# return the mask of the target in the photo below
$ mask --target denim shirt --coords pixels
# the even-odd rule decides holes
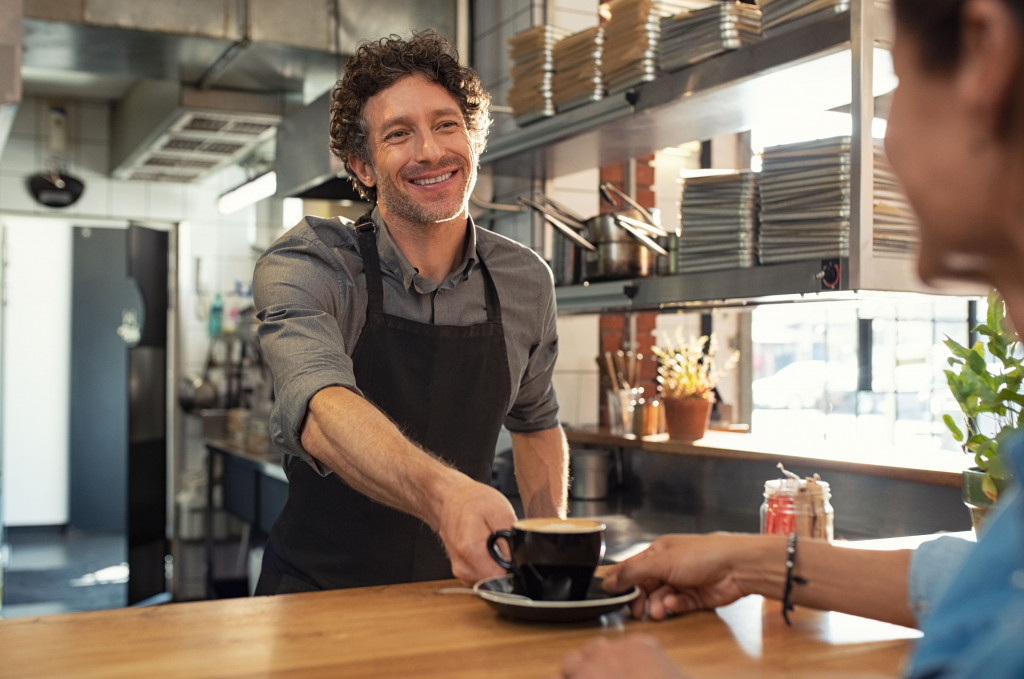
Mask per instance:
[[[1012,443],[1008,458],[1017,481],[1002,499],[975,547],[953,547],[954,538],[941,539],[921,546],[932,551],[932,557],[912,560],[910,579],[910,604],[919,614],[923,635],[911,659],[906,676],[915,679],[938,677],[953,679],[984,677],[988,679],[1021,679],[1024,675],[1024,493],[1020,492],[1020,480],[1024,478],[1024,437]],[[921,605],[921,591],[935,575],[933,568],[957,568],[954,564],[933,557],[942,551],[959,554],[962,563],[930,611]]]

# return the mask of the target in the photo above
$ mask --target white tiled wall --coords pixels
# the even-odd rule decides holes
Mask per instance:
[[[154,228],[168,228],[183,222],[180,261],[187,265],[197,257],[203,260],[203,284],[211,292],[233,290],[235,280],[251,281],[253,259],[250,247],[254,210],[250,209],[226,216],[216,211],[216,198],[222,192],[240,182],[242,178],[237,170],[228,170],[200,184],[126,181],[110,178],[109,139],[110,106],[105,102],[76,101],[67,103],[68,140],[66,170],[83,181],[85,189],[79,201],[66,208],[49,208],[36,203],[26,189],[25,178],[47,167],[49,133],[48,117],[51,101],[27,96],[20,106],[0,162],[0,214],[53,218],[84,224],[99,220],[112,226],[125,226],[130,221],[138,221]],[[194,333],[195,341],[182,348],[190,366],[200,365],[206,349],[205,337],[188,320],[195,317],[193,305],[196,301],[191,289],[182,290],[181,302],[186,333]]]
[[[554,384],[560,405],[560,417],[564,425],[596,425],[598,421],[599,387],[599,375],[596,368],[595,359],[599,352],[599,328],[597,315],[560,316],[558,323],[560,353],[554,377]]]

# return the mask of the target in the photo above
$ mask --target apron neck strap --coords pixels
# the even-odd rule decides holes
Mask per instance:
[[[372,212],[366,212],[356,223],[356,230],[366,278],[366,283],[368,303],[367,311],[383,312],[383,290],[377,246],[376,233],[377,228],[371,217]]]

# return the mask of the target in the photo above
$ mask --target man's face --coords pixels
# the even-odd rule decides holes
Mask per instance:
[[[885,147],[891,165],[918,219],[921,241],[918,256],[918,271],[924,281],[933,282],[948,278],[974,278],[980,261],[1002,247],[1000,234],[993,231],[988,209],[990,179],[981,168],[978,154],[970,145],[985,132],[978,113],[957,87],[962,80],[962,66],[958,65],[948,71],[936,71],[926,67],[917,36],[898,28],[892,51],[894,68],[900,80],[892,99],[887,126]]]
[[[464,117],[455,98],[441,86],[416,75],[405,77],[370,98],[364,109],[367,128],[371,165],[350,156],[350,164],[365,184],[375,186],[378,192],[378,206],[390,226],[400,221],[418,225],[443,223],[467,218],[469,197],[476,179],[477,155],[466,128]]]

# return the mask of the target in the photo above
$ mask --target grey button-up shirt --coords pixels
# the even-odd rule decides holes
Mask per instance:
[[[256,263],[252,294],[258,314],[260,343],[274,376],[275,402],[270,421],[271,438],[283,452],[305,459],[322,473],[327,471],[303,449],[298,437],[311,397],[322,388],[339,384],[361,394],[354,377],[351,357],[365,322],[367,300],[363,265],[353,224],[337,220],[308,217],[279,238]],[[471,325],[486,321],[485,287],[477,254],[485,261],[499,295],[511,383],[505,427],[514,432],[534,432],[558,425],[558,406],[551,380],[557,355],[557,324],[552,274],[546,264],[530,249],[517,242],[471,224],[467,257],[439,286],[419,275],[391,238],[378,213],[374,210],[384,291],[385,313],[437,325]],[[472,416],[472,394],[467,394],[467,418]]]

